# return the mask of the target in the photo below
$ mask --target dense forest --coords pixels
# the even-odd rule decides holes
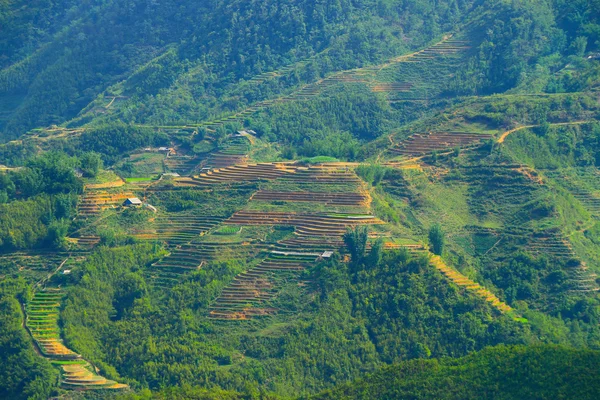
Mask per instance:
[[[569,398],[593,398],[598,392],[597,383],[587,372],[598,364],[598,352],[588,350],[574,350],[562,347],[548,346],[515,347],[499,346],[484,350],[461,359],[417,360],[387,367],[358,382],[312,397],[316,399],[428,398],[451,399],[537,398],[542,399]]]
[[[596,0],[350,0],[220,1],[0,0],[0,399],[214,399],[597,398],[600,327],[600,2]]]

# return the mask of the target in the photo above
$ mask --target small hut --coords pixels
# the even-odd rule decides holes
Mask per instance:
[[[128,198],[124,201],[123,206],[128,207],[141,207],[142,205],[142,201],[138,198]]]

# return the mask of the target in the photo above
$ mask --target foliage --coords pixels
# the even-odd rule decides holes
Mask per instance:
[[[365,257],[366,249],[368,238],[368,228],[365,226],[357,226],[353,229],[349,229],[344,236],[344,241],[349,251],[351,256],[351,260],[354,265],[358,265],[363,262]]]
[[[365,165],[367,164],[360,164],[356,169],[356,173],[365,181],[375,186],[379,185],[385,176],[388,171],[380,165],[374,164]]]
[[[56,393],[56,387],[58,380],[58,371],[51,366],[49,362],[37,355],[32,346],[32,342],[27,333],[22,327],[23,316],[19,302],[24,302],[29,294],[29,289],[23,280],[6,278],[0,282],[0,327],[0,397],[9,399],[46,399]]]
[[[514,134],[507,141],[511,153],[518,157],[527,161],[536,168],[549,169],[555,169],[559,167],[575,167],[600,166],[600,124],[596,123],[555,127],[548,126],[543,135],[540,131],[533,132],[525,130]]]
[[[415,360],[387,367],[359,381],[344,385],[310,398],[315,399],[371,399],[375,398],[454,399],[522,399],[526,398],[547,399],[565,398],[594,399],[599,388],[595,376],[587,374],[599,360],[600,354],[596,351],[556,346],[498,346],[489,348],[460,359],[424,360]]]
[[[97,152],[101,154],[105,160],[112,164],[117,158],[117,156],[132,150],[147,146],[152,147],[163,146],[168,143],[165,135],[146,128],[141,128],[120,124],[113,124],[107,126],[99,127],[88,130],[82,134],[78,141],[73,144],[73,150],[76,151],[80,150]]]
[[[444,247],[445,240],[444,233],[440,224],[436,223],[430,227],[429,232],[429,242],[433,253],[438,255],[442,255]]]
[[[22,280],[38,259],[64,249],[67,232],[100,237],[100,244],[69,259],[70,274],[54,274],[46,284],[63,287],[68,294],[60,313],[60,327],[67,345],[91,361],[107,377],[129,383],[134,390],[114,397],[219,399],[308,396],[329,388],[321,397],[404,398],[586,397],[595,391],[596,352],[558,347],[485,347],[553,343],[600,349],[599,301],[594,294],[598,269],[597,173],[600,162],[600,126],[596,89],[600,80],[598,1],[352,0],[117,1],[113,0],[27,2],[20,0],[0,3],[0,142],[0,161],[12,168],[0,173],[0,263]],[[264,291],[282,287],[264,306],[279,312],[250,320],[222,321],[211,318],[214,302],[243,273],[255,267],[269,251],[305,238],[302,229],[219,226],[199,236],[198,220],[210,227],[238,211],[272,210],[340,216],[359,207],[248,201],[258,189],[334,193],[357,192],[363,183],[301,182],[282,169],[283,179],[195,186],[200,180],[156,180],[148,190],[131,178],[124,187],[158,208],[107,213],[92,222],[74,218],[83,177],[99,182],[103,164],[126,177],[158,175],[172,164],[188,160],[199,168],[219,164],[219,156],[248,153],[250,163],[281,157],[305,166],[345,160],[370,160],[355,171],[371,187],[371,211],[387,223],[368,230],[360,225],[344,234],[345,249],[302,270],[268,275]],[[57,372],[35,353],[22,327],[19,302],[30,296],[24,281],[0,276],[0,398],[59,397]],[[503,145],[490,136],[479,149],[451,148],[412,160],[424,168],[393,169],[404,138],[415,133],[464,131],[496,134],[525,124],[534,127],[510,133]],[[516,322],[464,288],[453,285],[418,252],[386,251],[383,243],[427,243],[434,253],[514,307],[529,323]],[[222,243],[243,240],[245,257],[226,251],[180,274],[177,256],[194,266],[186,251],[203,252]],[[134,238],[133,233],[167,231],[185,244],[168,247]],[[232,144],[231,133],[251,128],[259,139],[249,144]],[[139,150],[159,146],[175,147],[179,156],[165,162],[164,155]],[[404,58],[443,39],[449,39],[437,55],[432,49]],[[335,385],[379,371],[362,381],[332,390]],[[158,267],[167,279],[173,283],[166,290],[156,277]],[[74,394],[78,398],[105,398],[111,394]],[[192,233],[170,232],[179,223]]]
[[[77,198],[76,194],[82,192],[82,181],[75,176],[74,169],[77,164],[77,160],[60,153],[47,153],[42,156],[29,161],[26,167],[0,175],[0,201],[0,232],[0,249],[23,249],[48,245],[55,247],[61,247],[69,224],[68,220],[74,216]]]
[[[386,3],[369,0],[314,3],[306,0],[209,2],[175,1],[151,3],[135,0],[124,9],[119,1],[109,0],[91,3],[87,8],[68,0],[63,0],[50,5],[44,3],[24,10],[19,2],[7,4],[1,18],[6,31],[2,41],[3,58],[0,62],[0,95],[19,97],[2,129],[3,136],[14,137],[33,127],[59,123],[79,115],[79,122],[85,122],[96,116],[102,118],[112,94],[123,94],[130,97],[121,113],[122,119],[131,122],[147,119],[174,121],[208,116],[214,103],[220,102],[218,109],[228,109],[239,100],[246,101],[268,93],[270,88],[251,90],[242,97],[228,87],[254,76],[314,56],[329,48],[334,49],[302,70],[287,75],[287,79],[294,84],[301,78],[312,80],[333,69],[349,68],[398,53],[398,48],[405,48],[404,35],[411,36],[411,46],[421,46],[448,29],[472,8],[474,1],[431,3]],[[216,100],[229,93],[233,95],[224,102]],[[36,22],[23,24],[29,18]]]
[[[93,152],[86,152],[80,156],[80,163],[83,174],[87,177],[96,177],[98,173],[102,167],[102,160],[100,154]]]

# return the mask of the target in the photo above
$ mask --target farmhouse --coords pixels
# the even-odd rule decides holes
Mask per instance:
[[[123,206],[130,207],[141,207],[142,205],[142,201],[138,198],[134,198],[128,198],[124,201]]]

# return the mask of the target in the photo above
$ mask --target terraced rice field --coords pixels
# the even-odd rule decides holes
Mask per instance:
[[[84,186],[85,190],[92,190],[107,189],[120,187],[125,185],[125,182],[121,179],[120,178],[109,182],[99,183],[92,184],[92,183],[87,184]]]
[[[312,202],[334,206],[368,206],[370,199],[367,195],[358,193],[334,193],[312,192],[293,192],[260,190],[251,197],[251,200],[258,201],[277,201],[300,202]]]
[[[545,175],[553,179],[567,189],[576,200],[595,217],[600,217],[600,170],[592,167],[580,168],[564,171],[556,171],[552,170],[544,171]]]
[[[494,246],[486,251],[482,256],[488,266],[505,264],[505,255],[520,252],[526,252],[535,257],[546,257],[563,261],[567,265],[565,272],[567,277],[565,289],[571,291],[597,291],[596,274],[592,273],[584,263],[580,262],[567,237],[563,236],[561,232],[555,229],[543,231],[516,226],[494,229],[475,226],[471,226],[467,229],[474,235],[493,237]]]
[[[527,235],[528,241],[526,249],[529,252],[537,256],[544,256],[557,258],[567,262],[568,289],[572,291],[583,292],[588,292],[600,290],[596,280],[597,276],[595,273],[591,272],[584,262],[573,262],[573,260],[579,260],[568,239],[564,237],[561,233],[554,231],[548,232],[536,233],[532,232]]]
[[[197,157],[184,155],[168,155],[165,159],[163,163],[166,170],[170,172],[175,173],[182,175],[187,175],[193,172],[201,163],[202,159]]]
[[[239,235],[242,230],[234,229],[231,237],[218,234],[218,230],[210,230],[207,235],[192,237],[184,234],[179,241],[169,241],[172,246],[171,253],[148,268],[145,274],[156,288],[167,289],[180,282],[184,275],[222,258],[239,260],[249,263],[268,254],[258,265],[237,276],[232,284],[226,288],[210,308],[210,318],[221,319],[250,319],[257,316],[275,314],[277,309],[276,295],[287,285],[299,284],[299,273],[314,262],[323,252],[335,250],[344,246],[343,237],[348,228],[358,225],[383,224],[376,218],[361,212],[348,214],[337,212],[293,212],[281,211],[265,212],[248,209],[239,211],[222,222],[222,230],[246,226],[243,231],[256,229],[260,232],[272,232],[259,227],[284,225],[296,229],[292,236],[272,242],[265,236],[248,240]],[[362,191],[363,184],[353,171],[354,164],[336,163],[308,167],[281,163],[266,163],[217,168],[193,178],[196,187],[208,190],[211,185],[226,183],[237,183],[261,181],[268,187],[254,193],[250,200],[257,202],[269,201],[299,203],[319,203],[322,208],[368,210],[370,199],[368,193]],[[194,225],[193,219],[186,213],[179,215],[184,227]],[[168,226],[162,231],[156,231],[152,237],[164,239],[169,230]],[[173,224],[172,213],[161,217]],[[180,224],[175,230],[181,233],[183,229]],[[275,209],[280,210],[281,204],[275,204]],[[209,225],[216,226],[219,220]],[[191,232],[197,235],[202,230]]]
[[[371,90],[374,92],[410,92],[413,85],[412,83],[391,82],[389,83],[376,83],[371,86]]]
[[[273,315],[279,311],[273,304],[283,284],[297,282],[300,286],[299,277],[300,272],[311,266],[321,258],[325,251],[330,251],[343,246],[343,242],[339,240],[317,240],[313,238],[303,240],[289,239],[278,242],[270,252],[267,257],[256,266],[236,276],[232,283],[227,286],[209,308],[209,315],[210,319],[231,320],[249,320],[257,317]],[[422,245],[406,245],[412,251],[423,251]],[[396,246],[390,243],[388,248],[399,248],[404,246]]]
[[[29,275],[34,279],[38,279],[50,272],[55,270],[69,255],[65,252],[59,252],[29,251],[27,252],[16,252],[5,254],[0,256],[0,264],[4,267],[2,271],[5,273],[19,273],[20,276],[26,277]]]
[[[219,168],[242,164],[246,164],[248,160],[248,156],[247,155],[250,149],[250,145],[249,141],[246,137],[240,136],[242,137],[232,137],[219,151],[211,153],[207,159],[204,166],[211,168]]]
[[[528,251],[537,255],[543,255],[561,258],[570,258],[575,257],[572,247],[568,240],[556,233],[540,234],[531,233],[529,237],[527,248]]]
[[[470,292],[475,294],[483,299],[503,314],[508,313],[514,313],[513,309],[488,290],[460,273],[454,269],[446,265],[440,257],[436,255],[432,255],[430,258],[431,265],[432,265],[451,281],[457,285],[466,289]]]
[[[401,199],[407,202],[411,201],[412,197],[412,193],[408,183],[404,176],[398,173],[399,174],[386,174],[380,185],[384,188],[385,192],[390,194],[397,198]]]
[[[178,283],[185,274],[199,269],[206,263],[225,256],[228,260],[236,259],[250,260],[257,256],[265,246],[260,244],[241,242],[217,242],[201,241],[184,244],[173,249],[169,255],[155,263],[146,271],[146,275],[155,287],[166,289],[171,287]]]
[[[329,165],[309,167],[305,167],[284,163],[259,163],[257,164],[250,164],[238,165],[221,168],[216,168],[191,178],[181,178],[176,180],[178,186],[207,186],[221,184],[277,180],[283,182],[287,181],[299,184],[358,184],[361,182],[354,172],[347,167],[340,166],[335,164]]]
[[[257,111],[278,103],[311,99],[333,86],[340,84],[356,84],[367,90],[378,92],[397,93],[409,94],[413,92],[411,97],[422,97],[429,92],[429,96],[437,94],[436,89],[440,87],[442,79],[447,79],[457,68],[456,64],[451,63],[443,68],[437,67],[445,60],[453,56],[467,51],[470,47],[470,43],[456,39],[449,35],[441,41],[423,50],[393,58],[382,64],[355,69],[337,72],[313,83],[306,85],[291,93],[272,99],[256,102],[249,107],[234,114],[216,120],[203,122],[201,126],[216,128],[226,123],[234,121],[242,121]],[[418,69],[419,80],[427,83],[424,87],[414,91],[414,75],[405,72],[399,73],[393,68],[401,65],[406,66],[402,71],[409,71]],[[278,74],[268,73],[256,78],[256,82],[261,82]],[[429,67],[419,69],[419,64],[427,64]]]
[[[98,375],[92,371],[93,367],[88,362],[78,363],[73,362],[72,364],[61,365],[62,373],[62,379],[61,384],[65,389],[78,390],[122,390],[130,388],[125,384],[121,384]]]
[[[579,201],[580,201],[587,210],[594,215],[600,217],[600,192],[594,192],[583,189],[580,189],[575,191],[571,191],[571,194]]]
[[[492,138],[492,135],[476,133],[462,132],[431,132],[429,133],[420,133],[412,136],[402,142],[396,147],[391,148],[390,151],[395,154],[409,156],[420,156],[436,152],[450,151],[457,147],[462,148],[475,146],[479,145],[484,141]]]
[[[146,228],[135,231],[134,236],[139,239],[148,240],[158,240],[166,242],[169,245],[176,245],[188,242],[207,232],[220,223],[223,218],[203,215],[198,215],[183,213],[161,213],[155,217],[152,228],[148,229]]]
[[[105,191],[93,191],[91,190],[84,193],[77,208],[78,216],[84,218],[95,216],[107,209],[118,207],[128,198],[135,197],[133,193],[129,191],[116,192],[112,193]]]
[[[542,197],[546,193],[536,172],[524,166],[517,164],[499,164],[495,165],[476,165],[464,166],[457,169],[461,176],[461,181],[469,185],[469,196],[468,203],[473,213],[479,216],[488,216],[498,215],[515,227],[525,227],[531,219],[528,210],[523,208],[523,205]]]
[[[384,66],[372,72],[373,76],[369,86],[372,91],[386,93],[389,101],[418,100],[424,100],[434,98],[443,94],[456,70],[465,63],[466,56],[470,47],[470,42],[450,39],[408,56],[400,57]]]
[[[314,263],[324,252],[338,249],[344,246],[343,237],[348,228],[358,225],[382,224],[380,220],[370,215],[362,214],[318,213],[301,213],[277,211],[269,212],[242,210],[224,221],[224,225],[243,226],[283,225],[295,227],[294,237],[280,240],[272,246],[268,256],[256,266],[238,275],[230,285],[226,287],[210,308],[209,317],[213,319],[232,320],[246,320],[262,316],[272,315],[278,312],[275,299],[284,285],[302,284],[298,281],[300,272]],[[303,190],[260,190],[253,195],[252,201],[309,202],[319,203],[325,206],[352,206],[365,207],[370,199],[367,195],[355,192],[332,192],[330,188],[348,185],[356,190],[360,185],[360,181],[355,174],[346,167],[332,165],[315,167],[296,167],[294,172],[283,175],[273,182],[274,187],[313,188],[321,186],[330,190],[313,191]]]
[[[78,359],[80,356],[64,346],[60,337],[60,331],[58,325],[58,312],[64,293],[59,290],[53,290],[49,291],[42,291],[36,292],[33,298],[27,303],[27,318],[26,325],[37,344],[40,350],[45,356],[58,359]]]
[[[316,185],[321,184],[327,185],[340,184],[353,184],[358,185],[362,182],[354,172],[354,171],[347,167],[339,166],[334,164],[332,165],[326,165],[310,167],[297,167],[295,174],[286,175],[280,179],[281,183],[287,181],[291,183]]]
[[[61,289],[49,289],[36,292],[33,297],[26,305],[26,325],[42,355],[58,364],[61,369],[61,384],[65,389],[84,390],[104,389],[119,390],[128,388],[128,386],[105,378],[93,372],[92,366],[79,355],[64,345],[60,336],[60,329],[58,325],[58,315],[61,302],[65,294]]]
[[[299,237],[324,237],[331,238],[335,237],[342,238],[348,228],[358,225],[364,225],[383,224],[383,222],[377,218],[369,215],[355,215],[329,214],[298,214],[290,213],[239,211],[224,222],[225,224],[240,225],[289,225],[295,227],[295,234]]]
[[[99,236],[93,235],[80,235],[82,236],[67,238],[67,241],[79,248],[90,249],[97,245],[101,240]]]
[[[268,257],[256,266],[236,276],[232,283],[223,290],[218,298],[214,301],[209,310],[209,318],[229,320],[246,320],[261,316],[267,316],[276,313],[277,309],[267,304],[277,296],[279,281],[287,279],[297,279],[298,273],[317,260],[319,253],[299,252],[271,252]]]
[[[282,240],[274,245],[274,249],[278,251],[289,252],[303,251],[320,252],[335,250],[344,247],[343,236],[349,228],[359,225],[367,225],[382,224],[384,222],[372,216],[366,215],[318,214],[299,214],[280,212],[267,212],[239,211],[223,223],[234,225],[286,225],[295,227],[294,237]]]
[[[295,172],[295,169],[290,167],[285,164],[275,163],[261,163],[259,164],[253,164],[237,165],[221,168],[216,168],[189,179],[181,179],[177,180],[178,185],[183,186],[208,186],[217,184],[221,184],[241,182],[249,182],[275,179]]]

